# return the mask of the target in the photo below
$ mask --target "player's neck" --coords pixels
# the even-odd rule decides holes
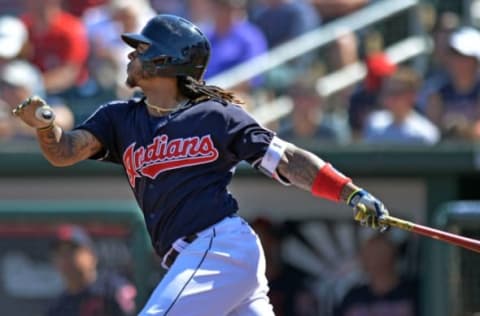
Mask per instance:
[[[148,96],[145,100],[145,104],[150,115],[155,116],[163,116],[175,111],[181,108],[187,104],[188,103],[188,99],[184,98],[175,100],[175,103],[173,103],[173,107],[170,102],[168,106],[163,106],[163,107],[149,101]]]
[[[157,88],[157,89],[148,90],[144,90],[145,97],[145,103],[150,114],[154,116],[162,116],[178,109],[185,102],[186,98],[178,93],[176,89],[168,90],[162,89]]]

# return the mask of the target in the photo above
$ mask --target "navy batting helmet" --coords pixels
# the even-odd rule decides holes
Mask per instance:
[[[128,33],[122,34],[122,39],[129,45],[135,48],[141,43],[145,43],[150,45],[148,49],[143,53],[138,55],[142,62],[152,63],[158,76],[174,77],[181,76],[190,76],[198,80],[201,79],[205,71],[210,55],[210,44],[208,40],[199,28],[184,18],[172,15],[161,14],[151,19],[142,30],[140,34]]]

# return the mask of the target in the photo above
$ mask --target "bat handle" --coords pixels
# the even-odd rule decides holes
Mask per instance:
[[[391,216],[383,216],[379,218],[379,222],[382,224],[387,225],[394,227],[395,227],[408,231],[412,231],[415,225],[414,223],[395,217]]]

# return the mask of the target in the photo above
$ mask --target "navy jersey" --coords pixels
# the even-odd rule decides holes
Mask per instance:
[[[143,99],[133,100],[128,101],[114,102],[101,106],[93,115],[77,128],[88,130],[103,144],[104,152],[100,153],[105,160],[122,164],[139,205],[143,212],[148,230],[154,247],[159,255],[163,255],[177,238],[203,230],[238,210],[237,202],[228,191],[227,187],[233,174],[233,169],[239,162],[244,160],[252,164],[258,162],[264,155],[275,133],[262,127],[238,105],[222,103],[212,100],[184,107],[166,116],[154,117],[149,115]]]

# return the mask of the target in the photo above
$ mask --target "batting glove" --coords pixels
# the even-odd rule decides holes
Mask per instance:
[[[353,208],[354,212],[354,219],[364,226],[367,226],[373,229],[379,230],[381,232],[386,231],[389,227],[389,225],[383,223],[382,218],[389,215],[389,213],[382,202],[366,191],[362,189],[359,189],[351,194],[348,199],[347,202],[348,205]]]

